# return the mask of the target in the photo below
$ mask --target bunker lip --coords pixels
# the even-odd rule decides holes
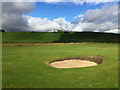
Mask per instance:
[[[53,61],[52,60],[49,64],[53,67],[58,68],[73,68],[84,67],[95,66],[102,63],[103,57],[104,56],[96,55],[92,56],[94,55],[90,56],[84,56],[76,57],[68,58],[60,59]]]

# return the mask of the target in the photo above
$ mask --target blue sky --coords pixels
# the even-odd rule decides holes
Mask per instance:
[[[66,21],[71,22],[77,19],[81,19],[79,18],[73,18],[76,16],[80,14],[84,14],[87,10],[94,9],[99,9],[105,4],[101,3],[99,4],[85,3],[82,5],[78,5],[71,2],[63,3],[63,2],[55,4],[53,4],[42,2],[36,2],[36,6],[34,10],[35,11],[32,11],[29,15],[33,17],[34,17],[49,18],[47,19],[51,20],[61,17],[65,18]]]

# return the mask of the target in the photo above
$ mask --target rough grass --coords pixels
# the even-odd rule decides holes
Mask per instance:
[[[60,37],[61,33],[60,32],[54,33],[56,32],[52,33],[54,32],[32,32],[34,33],[30,32],[6,32],[2,33],[2,42],[5,43],[37,43],[41,42],[42,43],[46,43],[47,42],[48,43],[56,41],[58,41]]]
[[[119,41],[118,42],[119,34],[108,33],[94,32],[65,32],[67,33],[63,33],[60,38],[59,41],[60,42],[76,42],[74,43],[79,42],[101,42],[114,43],[118,43]]]
[[[80,33],[76,32],[32,32],[34,33],[30,32],[4,32],[2,36],[3,37],[2,39],[3,43],[51,43],[55,42],[56,44],[56,42],[65,43],[74,42],[72,43],[81,42],[103,42],[116,43],[120,42],[118,40],[118,38],[120,34],[105,33],[95,32],[78,32]]]
[[[3,63],[3,74],[2,72],[3,78],[3,88],[118,88],[118,45],[116,44],[108,43],[110,44],[104,43],[87,43],[89,44],[85,44],[59,45],[50,45],[30,46],[13,46],[3,47],[2,55]],[[96,66],[90,67],[81,68],[67,69],[57,69],[50,66],[47,63],[54,60],[58,59],[71,57],[76,56],[81,56],[84,55],[100,55],[104,56],[104,59],[102,63]]]

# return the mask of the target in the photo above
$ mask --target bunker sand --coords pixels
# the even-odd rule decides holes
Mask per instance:
[[[74,68],[85,67],[96,66],[98,64],[96,63],[91,61],[83,60],[79,60],[74,59],[70,60],[58,61],[50,63],[51,66],[57,68]]]

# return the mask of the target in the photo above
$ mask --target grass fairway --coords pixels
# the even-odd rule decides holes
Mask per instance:
[[[85,43],[83,44],[63,45],[49,45],[29,46],[11,46],[3,47],[2,55],[3,61],[3,74],[2,72],[3,78],[3,88],[118,88],[118,44],[106,43]],[[46,64],[44,64],[53,60],[63,58],[76,56],[80,56],[82,55],[100,55],[104,56],[104,58],[102,64],[96,66],[83,68],[63,69],[57,69],[50,66]]]

